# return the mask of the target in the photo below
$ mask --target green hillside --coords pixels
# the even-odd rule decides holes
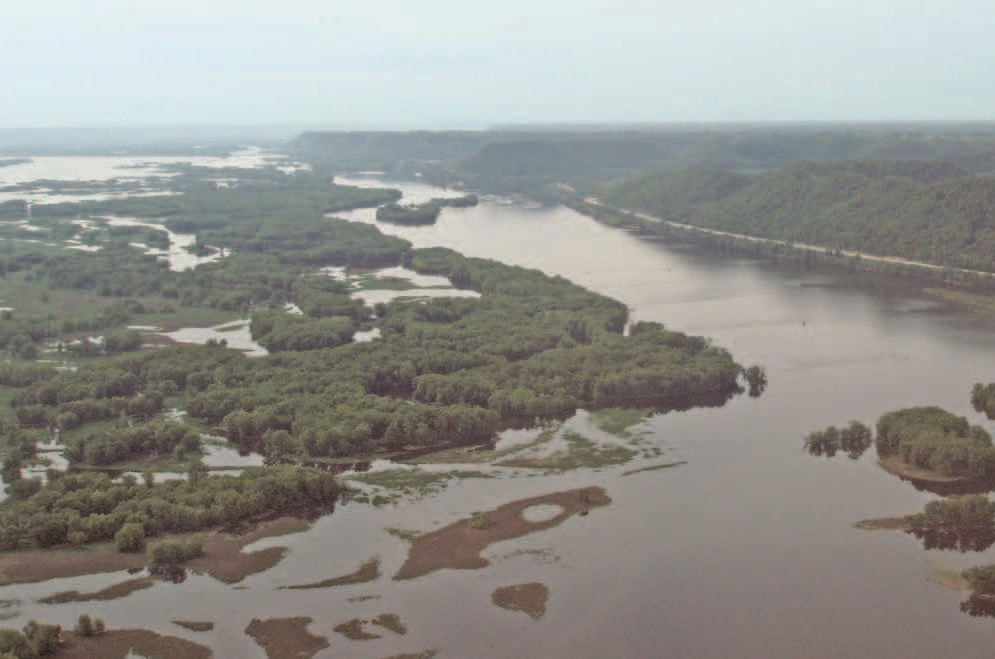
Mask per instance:
[[[703,226],[764,237],[817,244],[960,267],[995,271],[995,178],[967,175],[955,166],[945,163],[912,161],[847,161],[835,162],[796,163],[749,179],[713,170],[682,170],[653,175],[618,186],[605,198],[609,203]]]

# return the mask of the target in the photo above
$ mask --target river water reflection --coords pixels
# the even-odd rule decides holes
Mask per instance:
[[[673,329],[710,336],[743,363],[765,365],[770,383],[759,399],[740,395],[723,407],[655,415],[639,428],[668,462],[687,461],[683,466],[621,477],[621,468],[570,471],[533,477],[511,469],[502,477],[455,480],[437,494],[378,508],[354,502],[340,506],[306,533],[260,541],[248,549],[289,546],[284,561],[232,588],[198,574],[177,585],[161,583],[121,600],[100,602],[99,613],[115,627],[140,626],[210,644],[222,656],[260,656],[260,648],[242,632],[252,617],[311,616],[311,632],[330,636],[331,647],[316,656],[380,656],[438,648],[443,657],[854,656],[990,655],[995,621],[960,612],[965,595],[931,581],[937,568],[916,537],[899,532],[854,530],[858,519],[908,514],[933,498],[877,468],[872,449],[859,459],[814,459],[803,451],[802,436],[811,430],[856,419],[871,425],[882,412],[902,406],[937,403],[992,429],[992,424],[972,411],[967,398],[972,382],[995,380],[995,334],[991,325],[897,287],[855,288],[844,277],[793,271],[762,262],[712,256],[687,247],[654,243],[596,223],[568,209],[536,209],[485,202],[472,209],[444,209],[436,226],[411,228],[380,224],[382,230],[424,246],[442,246],[559,275],[628,304],[635,319],[660,321]],[[490,546],[483,555],[491,564],[480,570],[445,570],[401,583],[390,580],[406,559],[407,542],[386,530],[429,531],[511,501],[592,485],[604,486],[613,503],[554,528]],[[32,616],[69,624],[94,604],[32,605],[33,599],[60,590],[93,591],[128,577],[99,575],[0,589],[0,596],[24,601],[23,621]],[[540,621],[491,605],[491,593],[500,586],[539,581],[550,589],[545,615]],[[386,612],[398,613],[409,633],[363,642],[349,641],[331,631],[340,622]],[[316,590],[278,590],[279,586],[312,582],[351,572],[376,556],[383,576],[374,582]],[[950,570],[995,560],[992,549],[977,553],[941,553]],[[214,632],[197,634],[167,623],[173,618],[215,621]],[[392,183],[413,200],[440,196],[431,186]],[[358,221],[375,222],[372,211],[339,215]],[[384,181],[368,177],[336,181],[381,186]]]

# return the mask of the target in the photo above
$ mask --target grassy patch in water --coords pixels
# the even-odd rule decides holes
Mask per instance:
[[[188,327],[211,327],[238,320],[244,316],[240,313],[216,309],[180,307],[173,311],[147,313],[135,316],[132,320],[132,324],[163,327],[167,331]]]
[[[391,527],[384,529],[387,533],[402,540],[410,542],[412,541],[420,535],[418,532],[396,527]]]
[[[386,277],[364,276],[351,281],[352,290],[408,290],[418,288],[414,283],[407,279],[396,277]]]
[[[534,468],[562,471],[585,468],[595,468],[625,464],[636,456],[637,452],[622,446],[599,444],[582,435],[573,431],[566,431],[563,436],[567,446],[566,450],[559,451],[547,456],[528,458],[514,458],[497,463],[503,466]]]
[[[245,328],[249,324],[247,323],[224,327],[220,327],[214,330],[220,333],[233,332],[239,331]]]
[[[590,413],[591,420],[597,428],[607,433],[623,439],[636,440],[640,438],[641,433],[634,432],[630,429],[646,420],[649,414],[650,410],[646,408],[607,408],[599,410]]]
[[[427,454],[410,462],[417,464],[475,464],[490,463],[494,461],[549,442],[553,439],[562,424],[557,424],[542,431],[532,441],[496,450],[479,446],[471,447],[459,447],[444,449],[434,453]]]
[[[479,478],[492,478],[493,475],[478,471],[462,471],[456,470],[445,472],[430,472],[417,469],[391,469],[382,471],[370,472],[348,476],[346,480],[362,483],[410,496],[425,496],[444,488],[452,479]]]

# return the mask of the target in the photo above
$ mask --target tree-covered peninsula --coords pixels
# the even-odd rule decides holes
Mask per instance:
[[[395,202],[395,190],[363,190],[332,184],[323,173],[238,172],[236,185],[218,186],[216,172],[181,166],[162,186],[167,195],[33,206],[29,222],[48,233],[51,244],[13,241],[0,255],[1,286],[16,310],[0,315],[0,346],[8,357],[0,366],[0,389],[9,409],[2,418],[5,480],[11,497],[0,506],[0,550],[119,540],[122,547],[138,547],[137,539],[218,527],[333,504],[340,488],[331,475],[302,466],[435,445],[486,444],[502,429],[567,416],[579,409],[618,406],[674,408],[721,403],[740,391],[741,368],[725,350],[652,322],[629,323],[624,304],[541,272],[463,256],[447,249],[418,249],[371,226],[328,217],[336,211]],[[207,345],[145,345],[149,326],[192,324],[199,318],[242,318],[268,354],[253,358],[214,339]],[[357,294],[356,281],[340,276],[400,265],[419,275],[445,277],[461,297],[401,297],[369,306]],[[207,432],[285,466],[253,468],[238,476],[207,476],[200,461]],[[44,481],[23,471],[55,440],[74,471],[118,467],[148,471],[144,482],[102,474],[50,472]],[[207,258],[194,269],[176,270],[137,240],[173,241],[176,234],[194,235],[189,252]],[[28,221],[27,208],[12,202],[2,208],[14,221],[11,233]],[[157,482],[153,472],[160,466],[189,473],[186,481]],[[153,230],[118,235],[119,217]],[[57,247],[59,239],[93,247],[89,251]],[[36,359],[54,356],[65,365],[57,369]],[[355,341],[357,332],[373,335],[375,340]]]
[[[414,226],[435,224],[444,207],[462,208],[471,207],[478,205],[478,196],[471,194],[453,198],[437,198],[421,204],[409,205],[402,205],[395,203],[387,204],[378,208],[376,214],[377,220],[394,224]]]

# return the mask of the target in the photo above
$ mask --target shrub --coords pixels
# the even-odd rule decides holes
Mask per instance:
[[[59,625],[41,624],[33,620],[23,628],[23,633],[27,640],[39,657],[56,654],[59,649],[61,629]]]
[[[177,539],[165,540],[149,545],[147,553],[148,560],[151,564],[159,566],[175,566],[203,555],[203,540],[201,536],[194,536],[186,542]]]
[[[995,565],[987,565],[971,568],[964,571],[963,575],[977,594],[991,594],[995,593]]]
[[[137,553],[145,549],[145,530],[142,524],[133,522],[124,524],[114,537],[118,552]]]
[[[89,637],[94,635],[94,628],[90,617],[86,614],[81,614],[78,619],[77,625],[75,627],[75,633],[80,636],[85,637]]]

